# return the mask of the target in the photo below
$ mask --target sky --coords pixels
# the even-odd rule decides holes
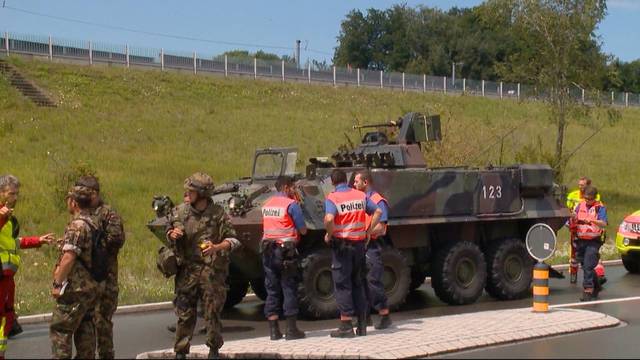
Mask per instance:
[[[201,56],[214,56],[229,50],[239,49],[254,52],[259,50],[280,55],[293,55],[296,40],[301,40],[301,59],[303,64],[309,59],[331,62],[340,29],[340,24],[348,12],[355,8],[364,11],[369,8],[385,9],[397,3],[404,3],[412,7],[423,5],[447,10],[452,7],[470,7],[480,4],[482,0],[403,0],[393,1],[371,0],[326,0],[322,2],[306,0],[232,1],[188,0],[179,1],[155,0],[0,0],[0,31],[28,35],[38,35],[71,40],[81,40],[143,48],[162,49],[190,53],[195,51]],[[596,33],[601,37],[604,51],[626,62],[640,59],[640,28],[636,25],[640,16],[640,0],[608,0],[608,14]]]

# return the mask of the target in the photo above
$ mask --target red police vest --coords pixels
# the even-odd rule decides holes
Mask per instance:
[[[334,220],[334,230],[332,235],[337,238],[345,239],[353,241],[362,241],[366,239],[366,196],[363,192],[353,189],[343,192],[332,192],[326,197],[336,205],[337,211]]]
[[[598,238],[602,235],[603,230],[599,226],[591,224],[582,224],[578,223],[576,226],[576,234],[577,238],[584,240],[592,240]],[[595,202],[588,210],[585,201],[581,201],[577,207],[577,221],[585,221],[598,220],[598,209],[603,205],[599,202]]]
[[[295,200],[282,196],[276,195],[268,199],[262,208],[263,222],[263,238],[274,240],[277,242],[294,241],[299,241],[299,235],[292,218],[288,213],[288,208]]]
[[[387,200],[377,192],[373,191],[370,197],[370,198],[374,204],[378,205],[382,200],[387,206],[388,204]],[[385,223],[381,223],[382,226],[383,224],[383,233],[381,234],[371,234],[371,240],[374,240],[385,235],[387,231],[387,224]],[[372,216],[367,214],[366,217],[366,228],[369,229],[371,223],[372,217]]]

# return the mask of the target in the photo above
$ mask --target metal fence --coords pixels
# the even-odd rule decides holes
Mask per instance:
[[[310,64],[300,67],[291,62],[233,58],[225,55],[209,56],[195,52],[190,53],[87,41],[73,40],[49,36],[29,35],[5,32],[0,39],[0,52],[33,55],[46,57],[51,60],[55,58],[85,61],[90,64],[97,63],[118,64],[124,66],[141,66],[192,71],[194,73],[213,73],[248,76],[256,78],[274,78],[283,81],[293,81],[313,83],[325,83],[337,86],[349,86],[379,88],[406,91],[451,93],[475,96],[518,99],[544,99],[546,92],[529,85],[468,79],[454,79],[447,77],[335,67],[318,68]],[[640,106],[640,94],[593,91],[589,91],[576,87],[571,90],[572,97],[584,103],[604,103],[620,106]]]

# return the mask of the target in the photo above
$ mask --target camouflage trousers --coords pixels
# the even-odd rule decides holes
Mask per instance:
[[[95,358],[96,341],[95,330],[93,321],[94,309],[96,301],[96,292],[81,293],[75,292],[73,293],[66,293],[56,300],[56,305],[53,311],[50,327],[50,337],[52,344],[52,356],[56,359],[68,359],[72,358],[72,341],[75,346],[77,353],[76,357],[91,359]]]
[[[117,308],[119,289],[117,282],[117,278],[113,280],[111,276],[99,284],[97,294],[97,301],[95,309],[95,315],[94,319],[97,341],[97,348],[100,359],[113,359],[115,356],[113,340],[113,325],[112,318]]]
[[[174,301],[175,312],[177,317],[176,335],[174,349],[175,353],[188,354],[190,349],[190,345],[197,319],[197,302],[202,299],[204,306],[204,315],[207,331],[207,347],[218,350],[223,344],[222,331],[222,325],[220,316],[226,299],[226,279],[227,273],[208,266],[201,265],[182,267],[176,276],[175,283],[175,289],[176,297]]]

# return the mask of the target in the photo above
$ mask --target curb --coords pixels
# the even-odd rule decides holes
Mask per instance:
[[[149,303],[144,304],[128,305],[118,306],[115,314],[119,315],[135,313],[156,311],[173,309],[173,303],[169,301],[165,302]],[[19,322],[22,324],[36,324],[44,322],[50,322],[52,315],[51,313],[44,313],[40,314],[19,317]],[[623,261],[619,260],[611,260],[603,261],[604,266],[610,266],[621,265]],[[258,297],[254,294],[247,294],[243,300],[243,302],[248,301],[255,301]],[[553,265],[553,267],[558,270],[565,270],[569,268],[569,264]],[[430,283],[430,277],[426,277],[425,283]]]

